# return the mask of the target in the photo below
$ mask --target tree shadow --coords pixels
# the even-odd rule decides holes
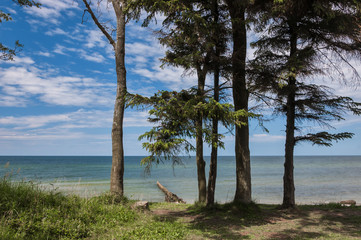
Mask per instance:
[[[278,210],[276,205],[238,204],[233,203],[219,205],[217,204],[211,208],[194,205],[185,210],[164,210],[164,212],[158,211],[155,217],[158,221],[167,221],[171,222],[180,221],[187,223],[187,227],[192,231],[200,234],[199,238],[195,236],[187,239],[274,239],[303,239],[326,238],[336,234],[351,237],[361,237],[361,207],[333,209],[333,208],[312,206],[302,207],[291,210]]]
[[[331,204],[330,205],[300,206],[297,213],[292,216],[286,213],[289,217],[289,227],[281,230],[270,235],[268,239],[303,239],[324,238],[328,239],[344,237],[347,238],[352,237],[361,238],[361,207],[343,207],[339,205]],[[292,224],[292,222],[297,222],[296,224]]]

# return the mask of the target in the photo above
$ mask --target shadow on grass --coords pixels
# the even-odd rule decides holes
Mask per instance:
[[[305,206],[301,206],[296,210],[282,213],[289,217],[289,221],[287,221],[288,227],[272,234],[266,239],[312,239],[316,238],[329,239],[348,239],[361,238],[361,207],[343,207],[338,204],[328,204],[324,205],[317,205],[313,206],[309,205]],[[290,212],[294,212],[290,216]]]
[[[299,206],[299,208],[290,210],[278,210],[276,205],[258,205],[253,203],[249,204],[230,203],[228,204],[217,204],[212,207],[207,207],[199,205],[193,205],[185,210],[157,210],[155,218],[159,221],[167,221],[172,222],[179,221],[187,223],[187,227],[193,234],[186,239],[311,239],[315,238],[332,239],[336,237],[354,238],[361,237],[361,207],[353,207],[349,208],[332,205],[310,206]]]

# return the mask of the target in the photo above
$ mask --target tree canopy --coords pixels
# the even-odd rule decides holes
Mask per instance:
[[[295,206],[293,171],[293,153],[295,144],[304,140],[318,145],[331,146],[332,142],[352,137],[352,133],[347,132],[334,134],[325,131],[319,132],[304,133],[302,126],[305,122],[314,122],[322,126],[331,127],[329,122],[343,120],[343,114],[349,111],[355,114],[361,114],[360,103],[354,102],[351,98],[334,95],[330,89],[320,84],[312,83],[322,76],[327,76],[329,82],[333,77],[329,72],[335,72],[347,82],[353,80],[345,77],[340,62],[344,62],[354,73],[354,78],[361,79],[349,59],[356,56],[360,56],[361,50],[360,25],[361,21],[360,3],[356,1],[325,1],[321,0],[309,1],[298,1],[286,0],[284,1],[260,1],[256,3],[254,11],[257,15],[255,24],[257,33],[263,33],[251,46],[256,47],[255,58],[250,64],[249,77],[253,82],[253,90],[268,93],[276,105],[275,112],[286,116],[285,170],[284,179],[284,195],[283,206],[287,208]],[[295,135],[298,131],[299,135]]]

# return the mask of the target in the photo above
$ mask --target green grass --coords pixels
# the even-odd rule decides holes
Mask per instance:
[[[0,183],[0,240],[82,239],[97,240],[112,239],[138,239],[142,240],[173,239],[267,239],[361,239],[361,207],[344,207],[338,204],[312,205],[299,206],[292,210],[281,210],[275,205],[249,204],[235,203],[219,204],[209,207],[199,203],[193,204],[149,203],[151,211],[143,211],[133,210],[130,206],[135,202],[106,193],[100,196],[87,199],[70,195],[66,196],[56,191],[43,190],[36,184],[29,182],[14,182],[7,178],[1,178]]]
[[[95,197],[88,199],[81,198],[76,196],[65,196],[58,192],[54,191],[44,191],[36,184],[29,182],[12,182],[6,178],[2,178],[0,182],[0,239],[8,240],[35,239],[111,239],[113,233],[116,232],[117,239],[183,239],[187,231],[176,222],[166,222],[156,221],[153,217],[147,214],[130,209],[131,202],[124,198],[120,198],[110,194],[105,194],[99,197]]]

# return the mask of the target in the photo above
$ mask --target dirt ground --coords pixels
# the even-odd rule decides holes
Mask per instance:
[[[244,211],[237,209],[217,209],[202,211],[195,211],[191,209],[170,209],[166,207],[151,210],[156,217],[166,221],[179,221],[185,223],[190,230],[190,234],[186,239],[343,239],[361,239],[361,207],[340,207],[318,206],[301,206],[296,209],[288,210],[278,210],[276,206],[266,205],[261,205],[259,209],[255,212]]]

